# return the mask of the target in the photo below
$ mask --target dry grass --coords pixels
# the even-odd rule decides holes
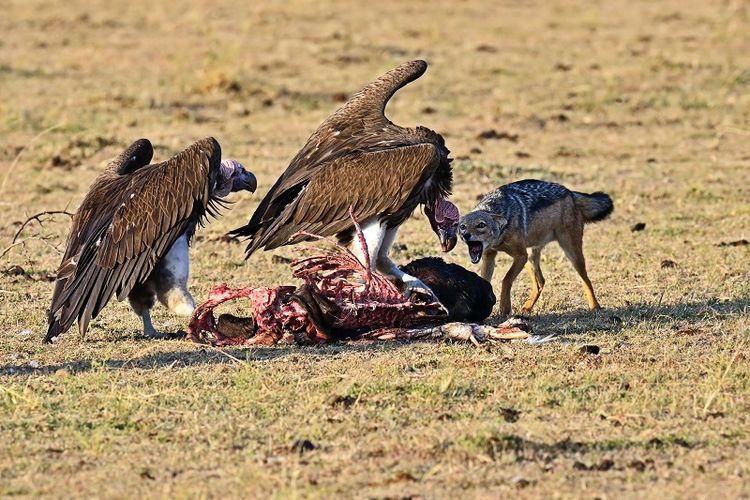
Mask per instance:
[[[402,61],[423,56],[432,64],[426,76],[397,95],[388,112],[398,124],[423,124],[443,133],[455,158],[456,202],[467,211],[478,195],[502,183],[530,176],[560,181],[577,190],[608,190],[617,204],[612,219],[587,229],[586,248],[591,277],[605,310],[595,315],[584,312],[582,290],[559,250],[550,248],[542,260],[548,284],[533,317],[537,331],[559,333],[565,341],[538,347],[516,345],[485,351],[465,345],[357,345],[217,351],[177,341],[150,342],[137,338],[140,324],[122,303],[107,307],[84,342],[71,332],[58,346],[41,345],[51,285],[44,277],[56,268],[68,219],[64,216],[25,228],[22,240],[0,259],[0,271],[19,265],[22,275],[0,274],[0,495],[45,496],[340,496],[372,497],[520,495],[554,497],[681,496],[732,497],[748,495],[750,388],[750,246],[717,246],[750,237],[750,41],[750,11],[742,0],[700,1],[502,2],[370,2],[366,7],[336,2],[190,2],[42,2],[5,2],[0,20],[0,167],[0,248],[9,245],[21,222],[36,211],[75,208],[103,163],[135,138],[149,137],[161,159],[204,135],[216,135],[226,154],[248,164],[261,182],[257,196],[238,196],[233,210],[202,232],[194,245],[193,290],[201,298],[219,281],[246,284],[289,282],[288,270],[263,253],[245,263],[240,247],[217,240],[228,229],[239,226],[309,134],[346,94]],[[402,229],[399,262],[439,251],[425,221],[417,216]],[[160,309],[154,320],[169,331],[183,324]],[[517,140],[476,138],[490,129],[519,135]],[[316,448],[300,454],[290,444],[307,438]],[[529,288],[524,275],[516,283],[515,305]],[[584,342],[601,346],[598,357],[579,353]],[[471,267],[462,247],[448,258]],[[630,232],[636,222],[645,222],[645,231]]]

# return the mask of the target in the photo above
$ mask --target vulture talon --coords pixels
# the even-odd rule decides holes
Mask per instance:
[[[430,288],[419,279],[406,275],[403,279],[404,286],[403,287],[403,295],[408,299],[414,301],[414,299],[418,299],[418,301],[431,302],[440,302],[438,298]]]
[[[439,302],[439,301],[433,292],[429,288],[415,287],[409,287],[404,290],[404,294],[406,298],[413,301],[422,302]]]
[[[144,331],[144,337],[149,340],[166,340],[171,338],[169,333],[161,332],[155,330],[148,332]]]

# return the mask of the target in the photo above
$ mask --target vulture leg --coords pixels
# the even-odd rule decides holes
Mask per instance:
[[[398,267],[389,257],[389,253],[398,231],[398,226],[387,230],[384,223],[381,228],[385,233],[377,253],[375,268],[379,272],[390,279],[396,281],[404,286],[403,293],[407,298],[416,293],[426,295],[436,302],[440,301],[429,287],[417,278],[402,271]]]
[[[378,217],[373,217],[364,221],[359,225],[365,242],[366,249],[362,247],[360,240],[355,233],[350,249],[361,263],[366,266],[369,260],[370,269],[375,270],[378,259],[379,252],[383,244],[386,233],[384,225],[379,221]],[[364,257],[367,252],[367,258]]]
[[[164,335],[156,331],[152,323],[149,310],[147,309],[142,312],[141,316],[143,321],[144,329],[144,336],[148,338],[162,338]]]
[[[195,302],[187,288],[187,283],[189,275],[189,248],[186,234],[178,238],[165,256],[157,263],[153,275],[158,300],[163,304],[173,313],[182,316],[191,316],[195,308]]]
[[[128,296],[130,304],[136,314],[142,318],[144,329],[144,336],[151,338],[159,338],[161,335],[154,329],[150,316],[150,309],[154,306],[156,298],[155,288],[153,280],[150,277],[145,283],[136,285],[131,291]]]

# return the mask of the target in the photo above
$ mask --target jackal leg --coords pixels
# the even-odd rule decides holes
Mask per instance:
[[[514,260],[510,268],[503,279],[502,284],[500,302],[500,312],[504,315],[509,315],[511,311],[511,287],[518,275],[523,269],[528,259],[526,248],[521,251],[512,255]]]
[[[532,286],[530,295],[522,307],[522,311],[526,313],[530,312],[539,298],[545,283],[545,280],[540,267],[540,259],[542,247],[533,247],[531,251],[530,261],[526,263],[526,269],[531,278]]]
[[[593,310],[601,308],[597,300],[590,280],[587,273],[586,268],[585,259],[582,248],[583,232],[583,226],[580,230],[572,233],[567,233],[558,238],[558,242],[566,255],[579,275],[583,285],[585,295],[589,305],[589,309]]]
[[[480,276],[487,281],[491,283],[492,277],[493,276],[496,262],[497,252],[493,250],[488,249],[484,251],[481,259],[480,270]]]

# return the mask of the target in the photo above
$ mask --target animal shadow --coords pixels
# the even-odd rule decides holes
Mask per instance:
[[[114,370],[176,368],[223,364],[230,365],[235,364],[239,365],[250,362],[272,361],[294,356],[317,357],[322,358],[336,356],[344,352],[366,352],[389,351],[404,348],[404,344],[399,342],[384,342],[340,343],[323,346],[308,347],[292,346],[258,346],[251,348],[217,348],[195,344],[189,344],[199,347],[193,350],[179,350],[153,353],[134,358],[101,360],[83,359],[48,365],[33,367],[28,364],[5,365],[0,367],[0,375],[9,376],[48,375],[63,369],[72,374],[83,373],[104,367]]]
[[[542,313],[529,316],[536,335],[579,335],[594,332],[598,333],[617,334],[624,329],[642,322],[647,322],[659,328],[677,329],[686,323],[692,323],[707,319],[719,320],[736,316],[750,314],[750,298],[739,298],[726,301],[711,299],[700,301],[670,304],[656,304],[640,303],[592,311],[581,309],[557,313]]]

